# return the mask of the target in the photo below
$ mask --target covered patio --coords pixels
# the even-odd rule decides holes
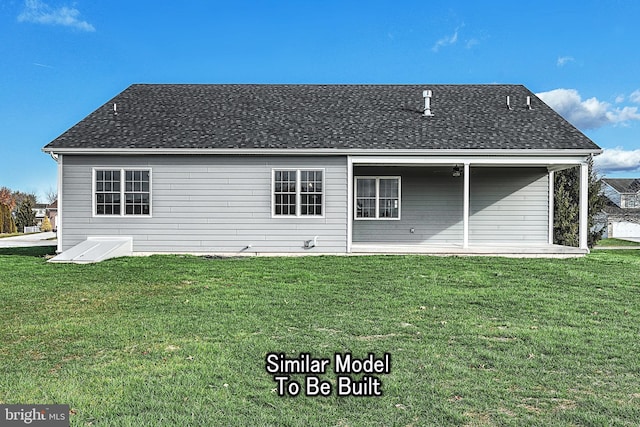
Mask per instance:
[[[501,154],[487,155],[456,157],[452,156],[407,157],[401,156],[369,157],[350,157],[348,162],[349,192],[348,253],[415,253],[451,255],[492,255],[529,257],[580,256],[588,253],[587,238],[588,169],[585,156],[530,156],[523,153],[518,156]],[[578,248],[561,246],[553,243],[554,172],[576,166],[580,166],[580,244]]]

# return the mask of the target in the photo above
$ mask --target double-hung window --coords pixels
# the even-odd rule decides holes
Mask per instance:
[[[94,169],[94,214],[100,216],[151,216],[151,171],[147,169]]]
[[[150,215],[150,174],[148,170],[125,170],[125,189],[124,193],[125,205],[125,215]]]
[[[95,170],[95,215],[121,215],[121,179],[119,170]]]
[[[355,194],[356,200],[355,219],[400,219],[400,177],[355,177]]]
[[[324,208],[324,174],[323,170],[302,170],[298,169],[292,170],[273,170],[273,176],[272,207],[273,216],[278,217],[293,216],[302,217],[314,216],[319,217],[323,216]]]
[[[621,198],[621,207],[626,208],[633,208],[637,207],[636,202],[636,196],[633,194],[630,194],[626,195],[622,195]]]

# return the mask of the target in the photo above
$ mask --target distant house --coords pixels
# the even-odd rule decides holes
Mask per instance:
[[[619,208],[630,209],[640,208],[640,179],[636,178],[626,179],[622,179],[602,178],[602,190],[609,200]]]
[[[320,253],[341,254],[369,252],[575,254],[587,253],[587,160],[602,150],[522,85],[132,85],[43,148],[57,159],[59,171],[58,251],[66,251],[90,238],[129,238],[134,253]],[[581,172],[580,209],[580,248],[553,246],[553,172],[577,165]]]
[[[34,211],[36,222],[36,226],[40,227],[41,226],[45,216],[46,216],[47,206],[46,204],[38,203],[36,203],[32,208],[33,213]]]
[[[604,210],[603,220],[606,226],[605,230],[604,237],[615,238],[640,238],[640,179],[636,178],[624,179],[602,178],[602,192],[607,198],[608,202]]]

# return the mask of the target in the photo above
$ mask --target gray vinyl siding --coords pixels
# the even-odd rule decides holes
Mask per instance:
[[[470,202],[469,243],[473,244],[526,243],[548,243],[548,174],[546,168],[473,168],[470,177]]]
[[[401,212],[399,220],[353,220],[353,242],[403,243],[412,244],[437,244],[460,243],[462,238],[463,181],[462,177],[452,177],[451,167],[354,167],[354,176],[401,176]],[[413,227],[415,233],[410,233]]]
[[[452,177],[451,167],[355,167],[353,176],[401,176],[401,220],[353,220],[353,243],[377,242],[384,243],[429,244],[461,244],[463,237],[463,177]],[[469,234],[470,244],[531,243],[546,243],[548,239],[548,174],[545,168],[472,167],[470,178],[470,207]]]
[[[134,252],[238,252],[250,245],[248,252],[307,252],[346,253],[347,229],[347,163],[345,157],[275,157],[193,156],[79,156],[65,155],[63,171],[62,246],[65,250],[83,241],[89,236],[133,236]],[[92,172],[94,168],[150,168],[152,172],[151,185],[152,217],[93,216]],[[272,169],[286,169],[324,169],[324,185],[325,211],[323,218],[305,217],[271,217]],[[318,236],[317,247],[310,250],[303,249],[304,241]]]

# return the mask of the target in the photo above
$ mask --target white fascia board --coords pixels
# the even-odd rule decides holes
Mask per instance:
[[[329,148],[313,149],[237,149],[231,148],[227,149],[167,148],[120,148],[116,149],[102,148],[42,148],[45,153],[85,155],[97,154],[110,155],[229,155],[307,156],[328,155],[373,156],[383,156],[384,158],[400,156],[424,156],[435,157],[458,156],[476,156],[480,157],[513,156],[587,156],[600,154],[603,150],[597,149],[545,149],[541,150],[529,149],[498,149],[494,150],[482,149],[382,149],[333,149]]]
[[[496,156],[454,156],[432,157],[428,156],[398,157],[378,157],[374,156],[360,157],[352,157],[352,163],[358,165],[401,165],[410,166],[447,165],[468,163],[474,166],[504,166],[511,165],[551,167],[555,166],[560,169],[572,165],[579,165],[585,161],[588,155],[562,155],[556,152],[554,156],[525,156],[512,154],[508,157]]]

